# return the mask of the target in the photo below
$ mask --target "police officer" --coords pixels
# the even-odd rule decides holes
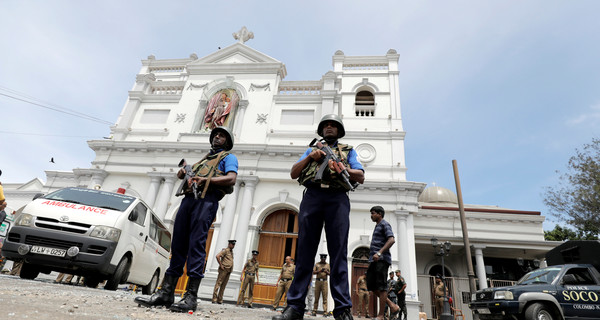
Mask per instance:
[[[357,280],[356,285],[356,293],[358,296],[358,317],[360,317],[361,313],[367,318],[369,317],[368,312],[369,296],[369,292],[367,286],[366,275],[362,274]]]
[[[212,303],[215,304],[215,303],[222,304],[224,292],[230,276],[234,265],[233,258],[233,250],[236,244],[236,240],[228,240],[228,247],[221,250],[215,257],[219,265],[218,274],[217,280],[214,287],[212,299]]]
[[[317,308],[318,310],[319,297],[322,296],[323,303],[323,307],[324,315],[326,316],[328,315],[327,311],[328,285],[328,277],[330,274],[330,265],[326,262],[327,254],[320,254],[320,262],[316,263],[312,273],[316,275],[316,279],[314,293],[314,307],[312,312],[312,316],[316,316]]]
[[[171,256],[170,265],[166,272],[161,288],[150,297],[136,297],[135,302],[146,307],[159,306],[165,306],[176,312],[182,312],[195,311],[197,307],[197,296],[200,283],[204,275],[204,269],[206,253],[206,242],[209,229],[215,217],[218,207],[218,201],[226,194],[232,192],[237,177],[238,163],[236,156],[230,153],[234,143],[233,136],[227,127],[217,127],[211,131],[209,140],[211,144],[211,150],[203,159],[192,166],[195,176],[187,180],[187,187],[175,219],[171,244]],[[179,303],[174,303],[174,291],[179,278],[183,273],[183,269],[186,264],[189,278],[185,293]],[[195,198],[191,187],[194,182],[203,190],[206,186],[206,193]],[[185,178],[185,170],[181,169],[176,175],[181,179]]]
[[[260,251],[254,250],[252,252],[252,258],[247,261],[242,270],[243,280],[240,293],[237,301],[237,305],[240,305],[244,303],[246,290],[248,289],[248,308],[252,308],[253,296],[253,290],[255,282],[259,282],[258,278],[259,264],[257,257]],[[239,280],[242,281],[242,276]]]
[[[282,268],[280,274],[277,281],[277,288],[275,298],[272,306],[274,311],[276,310],[278,306],[283,295],[288,293],[296,267],[293,263],[292,257],[288,256],[285,258],[285,262]]]
[[[297,267],[293,282],[288,293],[288,306],[281,315],[275,316],[272,320],[287,320],[302,319],[308,285],[312,277],[313,260],[319,245],[321,233],[324,225],[327,241],[328,251],[331,255],[330,260],[332,277],[330,288],[335,304],[333,314],[335,318],[344,320],[352,319],[351,307],[352,306],[348,283],[347,254],[350,204],[348,194],[349,188],[343,183],[342,176],[333,169],[333,164],[329,162],[330,169],[326,170],[322,180],[318,182],[314,179],[326,152],[317,148],[309,148],[303,155],[292,167],[290,175],[306,188],[300,207],[298,218],[299,225],[297,257]],[[357,153],[352,147],[338,142],[345,134],[344,126],[340,116],[333,114],[323,116],[316,131],[324,140],[324,145],[330,147],[337,156],[342,159],[343,165],[349,174],[350,180],[359,183],[364,183],[364,174],[363,167],[357,159]]]

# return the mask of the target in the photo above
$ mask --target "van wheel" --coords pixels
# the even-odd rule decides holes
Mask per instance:
[[[128,270],[130,265],[129,261],[127,257],[123,257],[120,261],[116,268],[114,273],[107,281],[104,287],[104,289],[109,290],[113,290],[113,291],[117,289],[118,285],[124,281],[124,277]]]
[[[142,293],[146,295],[150,295],[154,293],[158,285],[159,279],[159,269],[158,271],[157,269],[148,285],[142,287]]]
[[[96,288],[100,282],[100,279],[98,278],[89,276],[85,276],[84,279],[84,285],[87,287],[92,288]]]
[[[39,275],[40,271],[36,266],[29,263],[24,262],[21,268],[20,274],[20,278],[32,280],[36,278]]]
[[[539,303],[534,303],[527,308],[525,312],[525,320],[558,320],[559,318],[554,315],[553,310],[549,308],[543,304]]]

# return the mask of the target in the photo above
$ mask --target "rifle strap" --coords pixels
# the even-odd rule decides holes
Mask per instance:
[[[205,182],[203,191],[201,195],[201,199],[204,199],[210,183],[210,180],[214,175],[217,170],[219,162],[224,158],[225,151],[224,150],[219,152],[217,156],[217,160],[215,164],[210,170],[209,174],[208,174],[206,182]],[[208,153],[205,157],[205,159],[208,155]]]
[[[346,160],[343,157],[344,153],[343,155],[340,144],[338,142],[337,147],[339,154],[340,160],[342,161]]]

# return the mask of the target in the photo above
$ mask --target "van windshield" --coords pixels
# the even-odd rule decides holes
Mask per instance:
[[[41,197],[47,199],[73,203],[120,211],[124,211],[134,202],[136,198],[126,195],[103,191],[83,188],[65,188]]]

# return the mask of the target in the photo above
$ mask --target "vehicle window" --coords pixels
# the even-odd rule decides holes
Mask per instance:
[[[165,229],[161,229],[160,232],[160,236],[159,245],[165,249],[165,250],[170,251],[171,241],[171,235],[169,231]]]
[[[537,284],[548,284],[552,283],[562,268],[553,267],[549,267],[535,270],[528,273],[519,280],[518,284],[522,285]]]
[[[39,198],[42,199],[54,200],[78,204],[119,211],[124,212],[135,200],[135,198],[127,195],[120,194],[98,190],[95,190],[83,188],[65,188]]]
[[[596,282],[591,274],[587,268],[572,268],[565,273],[565,275],[572,275],[572,280],[573,278],[574,282],[569,284],[581,285],[585,285],[596,284]]]
[[[170,252],[171,239],[171,235],[167,228],[162,224],[158,218],[153,215],[152,218],[151,229],[150,233],[152,238],[162,247],[166,250]],[[154,226],[154,231],[151,230]]]
[[[136,211],[138,215],[136,222],[135,220],[134,222],[139,225],[144,227],[144,223],[146,218],[147,213],[147,209],[146,206],[141,203],[137,203],[139,204],[134,208],[134,211]]]
[[[158,230],[157,221],[155,216],[152,216],[152,218],[150,222],[150,229],[149,234],[151,238],[152,239],[157,242],[158,242]]]

